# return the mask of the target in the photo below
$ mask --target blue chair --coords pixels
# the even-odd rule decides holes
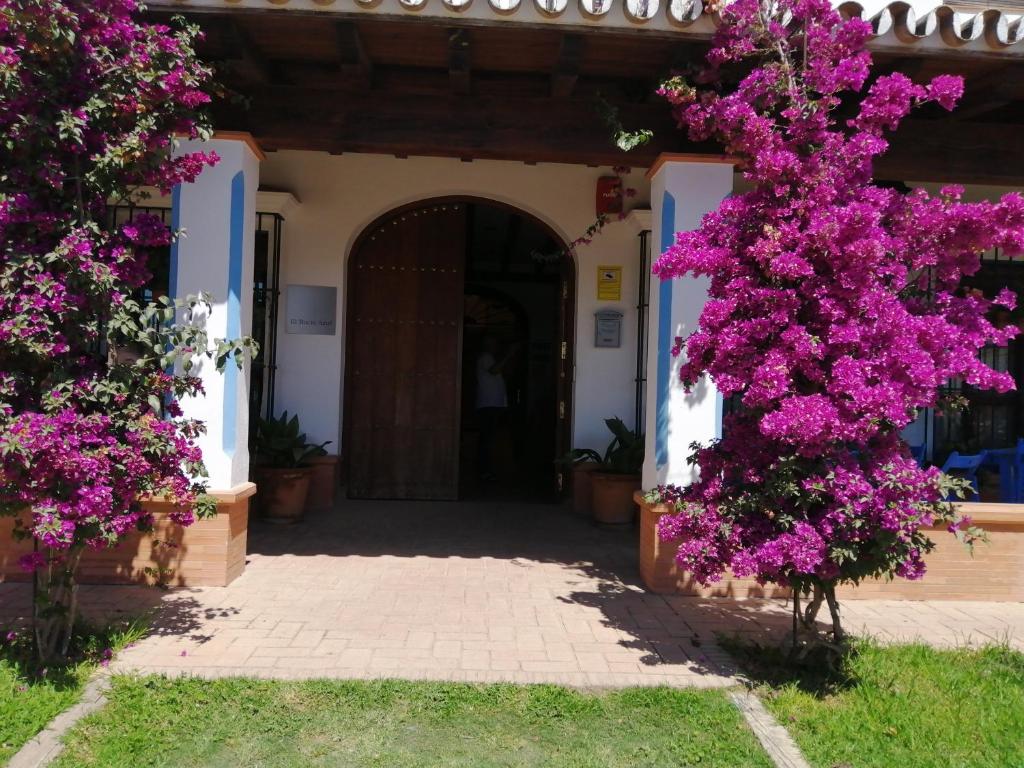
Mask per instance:
[[[1013,485],[1014,489],[1012,498],[1003,500],[1012,503],[1021,503],[1024,498],[1024,438],[1019,438],[1016,448],[1013,464]]]
[[[996,469],[999,473],[1000,501],[1004,503],[1020,503],[1024,489],[1024,439],[1018,441],[1016,447],[992,449],[986,451],[982,467]]]
[[[978,469],[987,457],[985,451],[975,455],[962,456],[957,451],[953,451],[946,460],[941,469],[942,473],[954,474],[960,476],[969,481],[974,492],[974,501],[980,500],[980,490],[977,475]],[[957,500],[956,496],[952,495],[946,498],[948,502]]]
[[[926,462],[926,444],[922,444],[918,445],[908,445],[911,455],[918,464],[919,466],[923,468]]]

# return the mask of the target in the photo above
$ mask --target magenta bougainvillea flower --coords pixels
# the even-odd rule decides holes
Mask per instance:
[[[996,202],[965,202],[956,186],[935,195],[873,184],[872,161],[887,149],[887,136],[912,109],[930,102],[951,110],[964,89],[959,77],[943,76],[919,85],[898,72],[871,79],[867,22],[842,18],[828,0],[737,0],[721,7],[721,24],[695,88],[677,76],[662,87],[680,124],[694,140],[720,141],[751,187],[727,199],[693,231],[681,232],[653,268],[663,278],[710,277],[709,297],[696,331],[676,347],[685,357],[679,374],[688,386],[709,375],[722,395],[738,405],[725,419],[722,440],[695,451],[701,478],[686,490],[664,489],[654,495],[675,502],[679,513],[663,518],[661,536],[680,541],[678,563],[704,584],[720,579],[724,571],[804,589],[887,574],[919,579],[925,570],[923,555],[933,546],[923,531],[941,520],[958,530],[967,526],[943,500],[949,488],[937,469],[919,467],[898,435],[925,408],[935,406],[939,386],[956,376],[976,387],[1005,391],[1015,386],[1011,376],[985,366],[978,354],[985,345],[1006,345],[1018,327],[993,323],[993,307],[1014,308],[1012,292],[987,297],[962,287],[962,279],[979,271],[981,253],[997,247],[1010,256],[1024,251],[1024,198],[1013,193]]]
[[[172,157],[174,137],[206,137],[211,131],[197,108],[208,102],[211,70],[196,57],[193,46],[199,30],[189,25],[166,26],[141,22],[136,0],[0,0],[0,351],[0,514],[18,515],[17,533],[34,539],[37,549],[21,563],[36,573],[40,597],[35,635],[44,656],[58,656],[70,633],[74,568],[83,550],[114,545],[130,532],[152,524],[141,499],[160,494],[175,506],[174,518],[184,525],[213,506],[204,493],[204,472],[196,439],[203,425],[182,417],[178,398],[200,394],[200,380],[186,375],[193,357],[231,355],[233,346],[223,341],[214,355],[192,309],[205,300],[196,296],[178,306],[166,297],[152,307],[140,304],[136,291],[149,277],[147,261],[154,249],[167,247],[175,235],[157,217],[140,214],[123,224],[111,219],[110,203],[127,203],[142,186],[166,190],[195,177],[218,158],[205,152]]]

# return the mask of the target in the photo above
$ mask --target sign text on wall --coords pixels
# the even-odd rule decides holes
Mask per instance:
[[[337,289],[333,286],[288,285],[286,299],[286,332],[290,334],[321,335],[336,335],[336,309]]]

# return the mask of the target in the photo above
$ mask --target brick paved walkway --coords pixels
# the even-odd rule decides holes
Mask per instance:
[[[115,669],[212,676],[237,675],[280,677],[392,677],[482,681],[551,682],[582,686],[667,685],[717,686],[731,684],[729,660],[713,641],[716,632],[762,636],[786,632],[790,620],[784,604],[775,601],[668,598],[645,594],[636,577],[635,530],[600,530],[559,507],[525,504],[344,502],[334,512],[313,517],[299,527],[279,528],[256,523],[251,529],[247,572],[228,588],[158,590],[138,587],[82,587],[83,611],[99,619],[155,611],[152,635],[120,656]],[[844,604],[848,629],[869,632],[885,640],[923,639],[941,645],[1006,641],[1024,649],[1024,604],[849,602]],[[29,592],[24,585],[0,585],[0,625],[26,612]]]

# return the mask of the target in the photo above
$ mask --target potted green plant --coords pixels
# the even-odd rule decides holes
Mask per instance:
[[[587,448],[571,450],[555,462],[563,467],[562,473],[564,477],[568,477],[573,513],[583,516],[592,516],[592,474],[601,467],[602,457],[597,451]]]
[[[257,485],[257,507],[262,517],[269,522],[282,523],[295,523],[302,519],[309,490],[310,480],[313,470],[311,463],[312,459],[326,454],[325,447],[330,441],[319,444],[308,443],[305,434],[300,432],[298,416],[289,416],[287,410],[278,418],[260,419],[258,423],[255,444],[254,478]]]
[[[592,474],[600,467],[600,457],[595,461],[593,457],[589,456],[578,460],[571,461],[570,478],[572,505],[574,513],[583,516],[592,516],[593,496]]]
[[[618,525],[631,523],[635,514],[634,492],[641,488],[641,473],[644,457],[644,435],[628,428],[620,418],[605,419],[606,425],[614,437],[603,455],[591,448],[575,449],[565,459],[574,466],[588,462],[596,464],[593,470],[585,473],[584,478],[589,481],[592,513],[595,521],[602,524]]]

